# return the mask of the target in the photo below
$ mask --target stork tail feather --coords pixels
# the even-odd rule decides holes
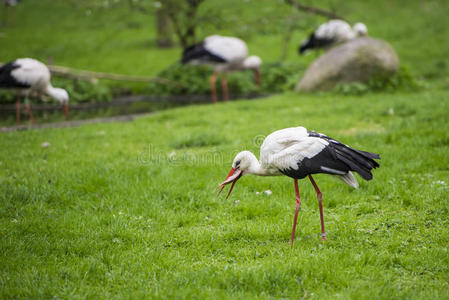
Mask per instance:
[[[340,175],[339,178],[347,184],[352,187],[357,189],[358,187],[358,183],[356,179],[352,173],[350,172],[348,172],[348,173],[344,175]]]

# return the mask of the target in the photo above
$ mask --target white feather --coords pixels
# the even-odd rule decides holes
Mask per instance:
[[[315,32],[316,38],[327,39],[332,39],[336,41],[334,42],[339,42],[346,41],[355,37],[356,36],[350,25],[346,22],[341,20],[331,20],[319,26]]]
[[[298,127],[294,128],[288,128],[276,131],[265,138],[260,150],[260,160],[264,168],[269,169],[275,168],[278,169],[287,169],[291,168],[295,170],[299,169],[298,162],[302,161],[305,158],[310,158],[315,156],[327,146],[328,142],[320,138],[314,137],[309,137],[306,128],[302,127]]]
[[[12,71],[11,74],[16,80],[20,82],[31,86],[32,89],[39,90],[44,90],[49,82],[51,75],[46,65],[38,61],[30,58],[22,58],[15,61],[16,64],[20,65],[20,67]]]
[[[236,62],[241,62],[247,57],[248,53],[248,49],[246,43],[240,39],[233,37],[228,37],[216,35],[207,37],[204,41],[205,43],[204,45],[207,50],[212,53],[224,59],[229,63]]]
[[[358,188],[358,183],[356,179],[352,173],[350,172],[349,172],[344,175],[338,176],[339,178],[347,184],[354,188]]]
[[[367,29],[366,25],[362,23],[358,23],[354,24],[353,29],[347,22],[340,20],[331,20],[319,26],[317,30],[314,32],[316,37],[320,39],[325,39],[332,40],[336,43],[344,42],[355,38],[359,36],[367,35]]]

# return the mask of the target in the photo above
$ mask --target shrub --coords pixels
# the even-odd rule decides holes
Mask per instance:
[[[260,71],[262,77],[260,90],[254,82],[254,75],[251,70],[235,72],[231,72],[227,76],[230,93],[236,95],[245,95],[257,93],[275,93],[284,91],[292,88],[296,82],[303,70],[299,64],[267,63],[269,64],[263,64]],[[198,66],[175,64],[157,74],[158,77],[167,79],[178,83],[180,87],[168,85],[151,84],[149,88],[151,94],[162,95],[192,95],[209,94],[210,90],[209,79],[213,72],[212,68],[205,66]],[[217,81],[217,91],[221,92],[220,76]]]
[[[385,91],[392,92],[398,90],[416,90],[422,88],[422,83],[415,78],[411,73],[409,68],[405,66],[401,66],[398,72],[394,75],[386,79],[379,79],[375,78],[371,79],[368,83],[363,83],[357,82],[342,84],[337,85],[334,89],[334,92],[345,94],[361,95],[369,92],[378,91]]]
[[[108,101],[112,99],[114,95],[113,91],[110,85],[101,81],[96,83],[92,83],[88,81],[80,80],[67,79],[67,78],[54,77],[52,81],[53,81],[53,85],[67,90],[70,96],[70,103],[93,102],[101,102]]]

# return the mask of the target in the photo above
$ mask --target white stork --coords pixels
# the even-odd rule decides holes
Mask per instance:
[[[14,90],[25,97],[25,107],[32,122],[34,124],[34,119],[28,98],[32,93],[45,94],[60,102],[63,106],[64,112],[67,120],[69,120],[69,110],[68,106],[69,96],[66,90],[53,87],[50,82],[51,76],[50,72],[46,65],[39,61],[29,58],[21,58],[7,63],[0,67],[0,88]],[[20,123],[20,96],[19,94],[16,104],[16,115],[17,123]]]
[[[367,36],[367,29],[366,25],[362,23],[358,23],[354,24],[353,28],[346,22],[342,20],[331,20],[319,26],[307,39],[302,42],[299,49],[299,53],[302,54],[311,49],[325,48],[330,46],[334,44],[345,42],[360,36]]]
[[[13,8],[18,4],[19,0],[4,0],[4,10],[3,17],[4,15],[3,23],[4,27],[7,23],[8,19],[8,10],[9,12],[10,8]],[[14,14],[13,15],[14,10],[11,10],[10,15],[11,13],[11,20],[13,20]]]
[[[4,0],[4,4],[8,6],[16,6],[18,4],[19,0]]]
[[[260,149],[260,162],[255,155],[248,151],[243,151],[237,154],[233,161],[231,170],[225,180],[220,185],[219,195],[226,184],[232,183],[226,199],[228,198],[237,180],[244,175],[251,174],[262,176],[272,176],[285,175],[294,179],[296,198],[294,219],[290,245],[293,245],[298,214],[301,204],[297,180],[308,176],[316,191],[319,204],[321,224],[322,239],[326,241],[326,234],[324,226],[322,202],[322,194],[311,174],[323,173],[337,176],[352,187],[357,188],[358,184],[351,171],[357,172],[364,180],[372,180],[371,170],[380,166],[374,159],[381,159],[378,154],[363,151],[354,149],[336,140],[322,134],[312,131],[308,131],[303,127],[280,129],[266,137]]]
[[[215,70],[210,79],[210,83],[212,94],[212,101],[217,102],[216,80],[219,73],[223,73],[222,80],[222,85],[223,99],[228,100],[228,85],[226,77],[226,73],[231,71],[244,70],[250,69],[254,71],[255,80],[256,84],[260,86],[260,68],[262,61],[258,56],[248,56],[248,49],[246,43],[238,38],[213,35],[205,38],[202,42],[192,45],[184,50],[181,63],[184,64],[189,62],[193,64],[204,64],[211,65]]]

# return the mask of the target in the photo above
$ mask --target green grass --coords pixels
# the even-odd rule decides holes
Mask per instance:
[[[412,73],[426,79],[431,88],[416,92],[378,93],[361,96],[284,94],[254,101],[241,101],[216,105],[200,105],[164,111],[132,122],[0,134],[0,298],[190,298],[268,299],[272,298],[359,299],[449,299],[449,214],[447,202],[449,194],[449,98],[448,94],[449,6],[447,1],[350,1],[325,2],[340,7],[338,11],[352,21],[365,21],[372,36],[386,39],[398,52],[402,64],[410,67]],[[53,58],[55,64],[98,71],[153,76],[179,59],[181,49],[160,50],[155,47],[154,20],[152,16],[129,11],[122,0],[116,9],[94,9],[89,16],[80,1],[24,1],[17,7],[15,25],[0,29],[0,62],[28,55],[41,59]],[[294,210],[293,180],[285,177],[274,178],[246,177],[240,180],[228,201],[216,197],[214,187],[225,178],[236,152],[247,149],[257,153],[264,136],[277,129],[299,125],[325,133],[357,148],[380,153],[382,158],[371,182],[360,181],[360,189],[354,190],[328,175],[314,177],[324,193],[324,209],[328,241],[321,242],[318,207],[313,187],[305,180],[300,182],[302,206],[294,247],[288,247]],[[199,31],[201,36],[217,32],[242,36],[248,41],[250,52],[261,56],[265,62],[279,61],[286,17],[293,12],[279,1],[266,0],[230,1],[209,0],[207,4],[223,10],[228,18],[220,29],[206,26]],[[296,31],[289,48],[287,62],[311,62],[315,56],[299,57],[296,52],[299,43],[323,18],[302,16],[297,20],[304,29]],[[271,196],[257,193],[268,189],[274,191]],[[40,145],[45,142],[52,144],[47,149]]]
[[[40,130],[2,134],[0,139],[0,298],[197,298],[268,299],[272,298],[359,299],[449,299],[449,225],[447,200],[449,193],[449,138],[447,127],[449,120],[449,98],[446,90],[434,90],[417,93],[373,94],[364,96],[306,95],[286,94],[256,101],[239,101],[226,104],[193,106],[166,111],[125,124],[104,124],[62,129]],[[360,181],[360,189],[354,190],[326,174],[315,177],[324,194],[324,208],[328,242],[320,241],[318,205],[311,184],[305,180],[300,181],[302,205],[294,248],[288,246],[294,210],[293,180],[285,177],[265,178],[247,176],[240,180],[228,201],[216,197],[214,188],[227,174],[234,155],[240,150],[249,149],[257,154],[261,138],[276,129],[301,125],[327,134],[357,148],[380,153],[382,158],[371,182]],[[274,191],[271,196],[255,194],[266,189]],[[49,142],[51,147],[41,148],[42,142]]]
[[[0,28],[0,60],[5,61],[25,56],[38,58],[46,61],[48,57],[52,57],[55,64],[90,70],[149,76],[153,75],[179,60],[181,49],[177,48],[166,50],[157,49],[155,41],[154,17],[150,14],[143,14],[128,8],[128,1],[119,1],[110,9],[101,8],[91,9],[81,1],[62,1],[40,0],[38,1],[25,1],[18,6],[16,10],[14,23],[5,28]],[[444,0],[430,1],[411,1],[399,0],[389,1],[381,5],[376,0],[352,1],[331,1],[324,3],[338,8],[338,12],[352,22],[361,21],[367,24],[371,36],[387,40],[398,52],[402,63],[410,67],[417,75],[429,78],[447,78],[449,71],[449,45],[446,38],[449,34],[449,3]],[[286,29],[286,20],[296,13],[280,1],[265,0],[231,1],[210,0],[205,2],[204,9],[214,8],[223,12],[220,29],[210,25],[202,26],[199,30],[200,37],[215,33],[243,36],[248,41],[250,52],[260,56],[266,62],[280,61],[282,39]],[[307,64],[314,60],[314,55],[298,57],[297,48],[302,39],[325,18],[301,14],[297,19],[298,24],[303,28],[296,30],[288,49],[288,61],[301,61]]]

